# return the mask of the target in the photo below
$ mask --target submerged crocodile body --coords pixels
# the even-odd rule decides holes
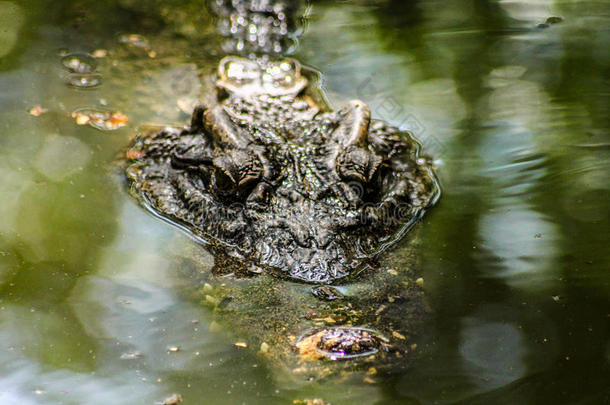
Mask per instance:
[[[137,137],[129,152],[134,159],[128,171],[135,193],[158,214],[183,225],[200,237],[214,250],[238,261],[243,271],[256,273],[264,271],[312,283],[330,283],[356,273],[381,251],[399,238],[437,198],[439,192],[428,160],[418,156],[419,146],[410,135],[379,121],[371,121],[369,108],[361,101],[353,101],[335,112],[320,102],[322,96],[313,92],[296,61],[287,59],[271,62],[229,57],[221,61],[216,84],[219,94],[215,104],[195,108],[190,126],[184,129],[167,128],[151,136]]]
[[[303,362],[315,363],[319,360],[357,359],[402,358],[414,348],[410,332],[420,329],[426,314],[421,287],[414,283],[407,262],[413,263],[412,257],[401,259],[402,270],[362,271],[374,267],[380,252],[397,242],[438,199],[440,192],[430,161],[420,154],[420,146],[410,133],[373,119],[366,103],[355,99],[334,112],[315,83],[317,76],[292,59],[281,57],[283,38],[275,36],[290,19],[282,14],[295,8],[280,2],[226,0],[214,4],[231,3],[233,8],[224,14],[230,23],[268,25],[252,32],[274,34],[269,37],[246,36],[248,44],[239,36],[228,42],[249,52],[248,58],[232,56],[222,58],[214,81],[215,93],[193,111],[190,125],[183,128],[170,127],[136,136],[126,153],[127,175],[132,193],[152,212],[191,233],[214,254],[215,272],[202,272],[198,263],[180,263],[180,271],[204,286],[196,293],[235,334],[248,336],[249,343],[296,370],[303,370]],[[229,32],[243,32],[240,27],[230,27]]]

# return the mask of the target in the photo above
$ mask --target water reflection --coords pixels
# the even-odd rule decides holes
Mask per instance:
[[[474,377],[472,381],[482,389],[492,389],[509,383],[524,375],[527,370],[524,360],[525,355],[523,335],[517,326],[508,323],[494,322],[488,319],[466,318],[462,320],[461,342],[459,351],[463,361],[464,372]]]
[[[557,244],[558,240],[556,228],[541,215],[534,211],[518,206],[512,205],[495,208],[493,212],[482,217],[480,224],[481,247],[487,250],[488,254],[482,253],[480,259],[484,263],[492,263],[496,262],[496,266],[490,266],[485,272],[488,276],[504,278],[508,284],[525,288],[550,288],[558,277],[555,258],[558,253]]]
[[[20,28],[24,22],[24,12],[15,2],[4,1],[0,3],[0,24],[3,28],[2,36],[0,39],[0,58],[1,58],[9,54],[13,49],[17,43]]]
[[[88,146],[76,138],[57,135],[51,135],[45,139],[45,141],[35,160],[34,166],[42,175],[54,181],[60,181],[69,176],[83,170],[91,158],[92,152]],[[57,157],[62,155],[62,160]]]

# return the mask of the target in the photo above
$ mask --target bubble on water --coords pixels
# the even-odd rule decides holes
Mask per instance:
[[[63,66],[68,70],[73,73],[92,73],[96,71],[97,63],[93,57],[87,54],[83,54],[73,53],[74,54],[69,54],[63,57],[61,61]]]
[[[67,80],[68,84],[75,87],[82,88],[91,88],[99,86],[101,83],[102,76],[98,73],[87,73],[83,74],[79,73],[73,73],[67,76]]]

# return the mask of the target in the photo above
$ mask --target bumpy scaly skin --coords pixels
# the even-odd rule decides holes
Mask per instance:
[[[371,258],[395,241],[436,201],[439,191],[428,161],[417,156],[419,146],[409,134],[381,122],[371,121],[369,108],[362,101],[353,101],[335,112],[322,103],[301,73],[299,63],[292,60],[258,61],[229,57],[221,60],[217,82],[218,94],[216,103],[195,109],[190,127],[183,129],[167,128],[155,134],[136,137],[128,153],[130,164],[127,171],[134,192],[154,211],[171,221],[179,223],[206,241],[212,249],[237,259],[246,271],[266,271],[311,283],[331,283],[356,272]]]

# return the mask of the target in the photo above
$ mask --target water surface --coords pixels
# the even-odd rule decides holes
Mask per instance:
[[[186,258],[209,270],[214,260],[183,233],[148,214],[125,191],[116,159],[140,125],[186,124],[190,106],[196,101],[223,52],[212,19],[200,1],[139,2],[127,0],[106,1],[0,1],[0,400],[4,404],[151,404],[179,392],[188,404],[292,403],[293,399],[319,397],[334,404],[559,403],[597,404],[610,402],[610,264],[609,247],[610,91],[610,7],[606,1],[377,1],[314,2],[295,57],[323,73],[323,84],[334,106],[356,97],[370,103],[374,116],[414,131],[437,163],[444,196],[411,237],[388,254],[387,260],[400,269],[403,254],[414,252],[432,312],[425,354],[413,364],[370,383],[332,378],[315,382],[285,383],[271,365],[253,351],[238,348],[208,310],[183,292],[189,283],[175,271]],[[79,125],[71,114],[82,107],[118,111],[130,117],[125,127],[110,132]],[[76,86],[61,59],[66,55],[96,52],[94,71],[97,87]],[[27,112],[35,105],[49,110],[38,117]],[[561,23],[538,26],[554,15],[564,18]]]

